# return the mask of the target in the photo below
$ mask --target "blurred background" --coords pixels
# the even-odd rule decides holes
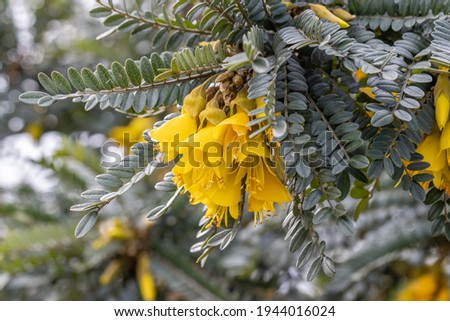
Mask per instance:
[[[285,232],[281,228],[283,212],[266,224],[245,226],[227,250],[213,252],[203,269],[195,263],[196,257],[188,251],[195,242],[202,208],[190,206],[186,197],[181,197],[170,212],[155,223],[146,222],[145,215],[151,208],[166,201],[169,196],[154,190],[153,186],[165,173],[159,173],[145,180],[105,209],[95,227],[85,238],[77,239],[73,236],[75,227],[81,217],[79,213],[69,211],[70,206],[80,202],[80,193],[89,187],[95,187],[94,176],[103,172],[101,148],[106,142],[119,141],[118,153],[126,154],[130,145],[122,140],[126,132],[133,141],[139,141],[143,130],[152,127],[153,119],[127,119],[125,115],[96,109],[86,113],[82,106],[69,102],[61,102],[45,109],[21,104],[17,98],[21,92],[40,89],[35,77],[38,72],[64,71],[69,67],[93,67],[100,62],[107,64],[114,60],[123,61],[129,57],[136,59],[152,52],[150,37],[145,32],[132,38],[124,32],[96,42],[95,37],[106,30],[99,21],[89,17],[88,12],[96,5],[94,0],[0,0],[0,300],[13,300],[278,300],[449,300],[450,245],[444,237],[431,238],[426,208],[418,204],[403,191],[394,189],[390,181],[381,181],[381,191],[375,191],[368,210],[362,213],[356,222],[356,234],[347,238],[333,226],[324,227],[320,234],[327,242],[329,252],[337,264],[337,275],[332,280],[322,275],[313,282],[306,282],[307,267],[299,270],[295,268],[296,255],[289,253],[289,242],[284,240]],[[355,188],[352,197],[363,198]]]

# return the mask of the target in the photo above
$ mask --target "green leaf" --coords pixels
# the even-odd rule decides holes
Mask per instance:
[[[131,83],[136,86],[140,86],[142,81],[142,77],[139,69],[135,62],[132,59],[128,58],[125,63],[125,66],[126,72]]]
[[[150,61],[147,57],[142,57],[140,61],[140,66],[142,74],[143,80],[149,84],[151,84],[152,83],[155,76],[155,74],[152,65]]]
[[[97,75],[101,82],[103,87],[106,89],[111,89],[115,87],[115,83],[109,71],[104,65],[100,64],[99,63],[96,67]]]
[[[51,77],[53,81],[57,87],[59,91],[65,94],[70,94],[72,90],[72,88],[70,84],[64,76],[60,73],[56,71],[54,71],[51,73]]]
[[[167,41],[167,37],[169,33],[168,29],[163,28],[162,30],[161,28],[153,38],[153,42],[152,43],[153,47],[157,48],[161,46]]]
[[[69,67],[67,71],[68,76],[69,80],[75,89],[79,91],[84,91],[86,88],[86,84],[85,84],[81,75],[78,70],[72,67]]]
[[[38,102],[42,97],[49,96],[47,93],[38,91],[31,91],[23,93],[19,96],[19,100],[24,103],[29,104],[34,104],[32,105],[38,104]]]
[[[369,166],[370,162],[369,161],[365,156],[361,155],[354,155],[350,160],[350,166],[357,169],[363,169]]]
[[[344,215],[342,216],[340,216],[337,220],[337,227],[342,231],[344,235],[349,236],[351,236],[354,232],[354,226],[353,222],[348,216]]]
[[[322,269],[327,276],[330,277],[334,277],[336,273],[336,270],[335,265],[332,259],[326,256],[323,257],[322,265]]]
[[[99,174],[101,175],[97,175],[95,179],[97,183],[107,187],[116,188],[120,187],[122,185],[122,181],[117,177],[113,175],[109,174]]]
[[[155,72],[155,76],[162,72],[159,70],[162,69],[166,68],[166,67],[163,60],[162,59],[157,53],[152,53],[150,60],[151,62],[152,67]]]
[[[333,211],[332,210],[330,207],[324,207],[318,211],[314,216],[313,219],[313,223],[315,224],[319,224],[326,220],[328,220],[331,216]]]
[[[165,205],[159,205],[148,212],[146,216],[147,220],[151,221],[155,221],[166,213],[168,209]]]
[[[420,186],[417,182],[413,181],[411,186],[410,191],[413,197],[418,200],[420,201],[424,201],[425,197],[425,192],[421,185]]]
[[[104,190],[100,189],[89,189],[91,190],[87,190],[81,193],[81,197],[88,199],[88,200],[99,201],[101,197],[107,194],[108,192]]]
[[[91,16],[95,18],[101,18],[109,16],[111,13],[110,9],[103,7],[96,7],[89,11],[90,16]]]
[[[105,26],[110,27],[116,26],[120,24],[125,21],[125,17],[123,15],[119,14],[112,14],[105,19],[103,23]]]
[[[159,191],[168,192],[173,192],[177,190],[177,187],[175,183],[166,181],[162,181],[155,184],[155,189]]]
[[[301,251],[298,257],[296,264],[297,269],[298,269],[305,265],[309,260],[313,252],[314,248],[314,244],[311,240],[309,243],[305,245],[305,246]]]
[[[434,238],[435,237],[441,234],[444,228],[445,223],[445,219],[444,216],[440,215],[436,220],[434,220],[431,226],[431,234]]]
[[[98,79],[95,75],[90,69],[86,68],[82,68],[81,73],[83,80],[87,87],[95,91],[101,90],[100,89],[100,83]]]
[[[169,50],[173,51],[177,50],[183,41],[183,40],[185,33],[181,31],[178,31],[174,33],[169,38],[166,46],[168,51]]]
[[[271,65],[268,59],[261,57],[256,57],[254,61],[252,63],[252,69],[257,73],[261,73],[259,74],[266,73],[270,70],[271,66]]]
[[[443,211],[445,206],[445,204],[444,202],[440,200],[432,205],[429,210],[427,215],[427,219],[431,221],[433,221],[439,217]]]
[[[129,80],[126,72],[124,67],[118,62],[113,62],[111,66],[111,71],[112,69],[113,76],[117,84],[122,88],[127,88],[129,83]]]
[[[38,74],[38,79],[43,88],[51,95],[55,95],[59,93],[57,85],[53,82],[51,78],[46,75],[45,73],[41,72],[39,73]]]
[[[316,206],[317,204],[320,200],[322,196],[322,192],[318,189],[314,189],[316,190],[311,191],[306,197],[303,203],[303,209],[305,210],[309,210]]]
[[[417,83],[428,83],[432,81],[433,79],[429,74],[421,73],[417,74],[415,74],[410,77],[409,80],[409,81]]]
[[[429,205],[434,203],[439,200],[442,196],[443,195],[443,191],[436,188],[431,188],[428,192],[424,201],[424,204]]]
[[[406,111],[407,110],[398,109],[394,111],[394,115],[399,119],[406,122],[410,122],[412,119],[412,118],[411,114]]]
[[[289,244],[289,250],[292,254],[293,253],[299,249],[303,244],[309,232],[303,227],[299,229],[292,237]]]
[[[51,105],[57,101],[51,96],[47,95],[45,96],[44,96],[39,99],[37,104],[41,107],[47,107]]]
[[[94,226],[97,220],[98,216],[98,212],[96,211],[92,211],[84,216],[80,221],[76,227],[75,229],[75,233],[74,233],[76,238],[81,238],[87,234]]]
[[[391,124],[394,119],[394,118],[391,112],[387,110],[379,110],[374,113],[374,114],[371,119],[371,124],[375,127],[382,127]]]
[[[134,99],[134,103],[133,108],[136,113],[139,113],[143,111],[145,107],[147,99],[147,92],[139,91],[135,93]]]
[[[323,259],[322,257],[317,257],[313,262],[307,273],[307,281],[310,282],[314,280],[314,279],[322,269]]]
[[[428,162],[424,162],[418,161],[420,162],[413,162],[409,164],[408,163],[407,169],[410,170],[415,171],[419,171],[427,169],[430,165]]]

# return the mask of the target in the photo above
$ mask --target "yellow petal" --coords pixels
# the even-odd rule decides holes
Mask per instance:
[[[188,114],[191,118],[196,119],[199,115],[201,111],[205,109],[206,105],[206,86],[209,82],[209,78],[207,81],[193,89],[184,99],[182,109],[182,114]]]
[[[142,299],[146,301],[152,300],[156,300],[156,288],[154,282],[153,277],[150,272],[150,260],[149,256],[145,253],[141,253],[137,259],[136,271],[136,275]]]
[[[442,130],[447,123],[448,117],[449,119],[450,108],[450,104],[449,100],[446,95],[442,92],[441,92],[437,98],[435,106],[436,120],[439,130]]]
[[[449,148],[450,148],[450,121],[448,122],[447,122],[440,136],[440,150],[443,151]]]
[[[353,77],[355,80],[360,81],[367,77],[367,75],[363,72],[361,68],[359,68],[355,73],[354,71]]]
[[[324,6],[319,4],[309,4],[310,8],[314,11],[319,18],[327,20],[331,22],[336,23],[342,28],[347,28],[350,26],[347,22],[336,16],[331,12]]]
[[[360,90],[359,91],[365,94],[370,97],[370,98],[375,99],[375,93],[374,95],[373,91],[371,87],[362,87],[358,89]]]
[[[435,105],[437,101],[437,100],[441,93],[443,93],[448,97],[450,97],[450,80],[447,74],[439,74],[437,78],[437,81],[434,88],[434,95]]]
[[[239,206],[238,204],[234,206],[230,206],[229,210],[231,217],[235,218],[233,219],[238,219],[239,213]]]
[[[435,131],[430,135],[426,136],[424,140],[419,144],[416,150],[419,153],[424,156],[423,161],[427,162],[431,165],[426,169],[429,171],[438,171],[445,167],[443,166],[448,166],[447,164],[446,153],[442,152],[441,153],[440,142],[441,139],[439,131]]]
[[[168,121],[158,128],[154,129],[150,131],[150,136],[155,140],[159,142],[159,147],[161,151],[165,153],[165,160],[166,162],[170,161],[175,158],[176,154],[175,151],[179,144],[181,142],[187,139],[191,135],[195,133],[197,129],[196,122],[188,114],[184,114],[174,118]]]
[[[216,102],[214,99],[209,102],[204,110],[200,112],[199,116],[200,122],[200,124],[202,124],[206,121],[214,125],[218,125],[221,122],[226,119],[226,115],[224,111],[220,109],[219,109],[217,101]]]
[[[248,99],[247,96],[247,86],[244,87],[244,88],[239,91],[235,99],[230,102],[230,113],[233,114],[241,112],[246,114],[250,111],[256,108],[256,104],[254,99]]]
[[[110,262],[99,278],[99,281],[101,285],[106,285],[110,284],[113,279],[118,275],[122,268],[122,264],[123,263],[118,260],[112,260],[114,261]]]
[[[264,163],[264,183],[263,188],[261,192],[255,196],[256,198],[270,202],[283,203],[291,201],[292,197],[284,185],[277,176],[270,171]]]
[[[332,13],[338,17],[345,21],[350,21],[354,19],[355,19],[356,16],[351,14],[345,10],[341,8],[334,8],[336,9],[332,9]]]

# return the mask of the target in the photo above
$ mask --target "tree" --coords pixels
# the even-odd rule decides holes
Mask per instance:
[[[199,241],[190,250],[202,252],[197,261],[203,264],[215,248],[225,249],[250,222],[262,223],[281,211],[279,204],[287,207],[283,224],[291,253],[298,251],[297,269],[307,265],[306,278],[311,281],[322,271],[328,276],[334,276],[336,271],[332,256],[328,251],[330,229],[337,226],[345,236],[354,233],[354,222],[370,204],[373,196],[384,188],[383,175],[387,175],[414,199],[429,205],[428,220],[432,222],[430,235],[450,237],[450,219],[447,206],[450,178],[447,150],[449,140],[450,86],[447,36],[450,26],[446,18],[450,5],[443,1],[337,1],[330,4],[282,1],[237,0],[211,1],[161,1],[132,4],[97,0],[98,6],[90,11],[92,17],[101,18],[109,30],[97,38],[103,38],[119,32],[150,33],[154,49],[151,54],[94,68],[68,68],[65,76],[57,71],[39,74],[38,79],[45,91],[33,91],[20,95],[23,102],[45,107],[66,99],[84,103],[85,110],[109,108],[132,117],[152,117],[177,104],[179,111],[170,113],[143,134],[146,142],[133,145],[130,154],[95,178],[102,189],[88,190],[81,195],[88,201],[73,206],[72,210],[85,213],[74,233],[81,238],[94,226],[100,211],[112,201],[130,191],[139,181],[163,167],[170,169],[155,188],[173,194],[165,205],[155,206],[147,215],[148,220],[155,220],[166,214],[180,195],[189,194],[191,204],[204,204],[205,210],[200,222]],[[398,246],[408,244],[410,235]]]

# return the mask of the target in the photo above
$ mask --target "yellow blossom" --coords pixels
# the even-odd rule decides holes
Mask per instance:
[[[191,135],[195,133],[197,129],[196,121],[190,115],[186,113],[172,119],[168,121],[161,126],[155,129],[151,130],[149,134],[154,140],[158,141],[158,149],[164,153],[164,162],[168,162],[174,159],[178,154],[177,148],[178,148],[180,142],[185,140]]]
[[[316,14],[319,18],[324,19],[337,24],[342,28],[347,28],[350,26],[347,22],[340,18],[335,15],[331,12],[324,6],[320,4],[313,4],[309,4],[310,7]]]
[[[153,277],[150,271],[150,259],[147,253],[140,253],[137,259],[136,271],[136,275],[142,299],[146,301],[156,300],[156,288]]]
[[[450,102],[444,93],[440,93],[437,99],[436,98],[435,108],[436,120],[439,130],[443,130],[444,127],[447,123],[448,117],[449,119],[450,106]]]
[[[175,184],[190,195],[190,204],[204,204],[207,208],[204,216],[210,219],[210,224],[217,226],[227,226],[233,220],[239,219],[244,204],[247,204],[247,210],[254,213],[255,222],[260,222],[275,211],[275,203],[283,203],[291,200],[290,194],[275,170],[271,168],[270,152],[264,135],[259,135],[255,138],[248,138],[251,130],[247,125],[251,119],[247,113],[263,103],[263,97],[257,100],[247,98],[247,86],[238,92],[236,96],[228,105],[224,106],[218,103],[217,95],[207,102],[203,84],[194,89],[190,98],[186,97],[182,109],[182,114],[150,132],[151,137],[158,142],[158,147],[165,155],[165,161],[170,161],[178,155],[182,156],[172,170]]]
[[[92,244],[93,248],[97,249],[101,248],[110,242],[114,240],[127,240],[133,238],[135,235],[133,231],[123,223],[121,219],[116,217],[102,223],[100,227],[100,237],[94,240]]]
[[[125,151],[126,153],[134,143],[145,141],[142,136],[142,132],[152,127],[154,123],[154,119],[150,118],[133,118],[127,125],[123,126],[118,126],[114,127],[109,131],[108,135],[119,143],[124,145]]]
[[[106,268],[101,275],[99,279],[99,283],[102,285],[107,285],[111,283],[118,275],[119,273],[122,269],[122,262],[118,260],[112,260]]]
[[[427,273],[422,275],[408,283],[398,294],[396,299],[402,301],[445,301],[450,300],[449,290],[447,284],[443,278],[436,274],[432,272]]]

